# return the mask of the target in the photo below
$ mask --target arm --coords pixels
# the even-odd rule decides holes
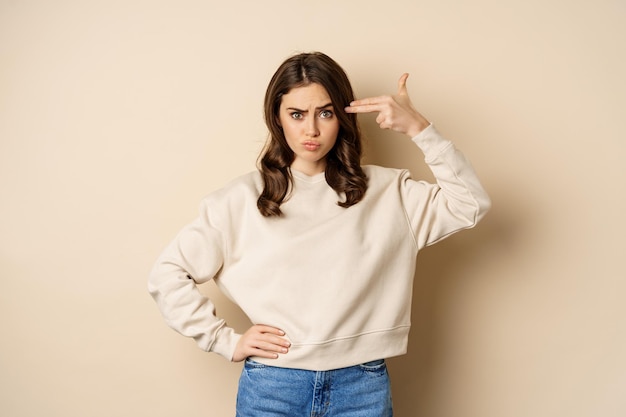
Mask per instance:
[[[224,261],[225,241],[221,233],[210,220],[210,211],[206,200],[202,206],[200,217],[183,229],[159,257],[150,274],[148,288],[168,325],[181,334],[194,339],[201,349],[217,353],[234,362],[239,362],[250,356],[276,358],[279,353],[288,353],[289,342],[283,338],[285,332],[272,326],[260,325],[253,325],[242,335],[237,334],[224,320],[215,316],[215,305],[197,289],[197,285],[214,278],[223,266]]]
[[[402,197],[408,220],[414,233],[418,249],[437,242],[455,232],[475,226],[490,208],[490,200],[469,162],[453,143],[441,136],[431,124],[412,139],[424,153],[426,162],[436,178],[437,184],[430,184],[426,182],[412,180],[408,171],[403,173],[401,188]]]
[[[197,285],[206,282],[214,277],[222,266],[224,242],[221,233],[210,223],[208,206],[203,203],[200,217],[182,230],[163,252],[157,260],[149,276],[148,288],[167,324],[182,335],[193,338],[201,349],[218,353],[231,361],[239,337],[232,328],[227,327],[225,321],[215,316],[215,305],[197,289]]]
[[[398,81],[398,91],[396,95],[367,98],[354,101],[344,110],[349,113],[358,113],[379,112],[376,120],[381,128],[394,130],[407,135],[424,151],[425,158],[437,181],[436,185],[420,181],[413,181],[407,171],[403,175],[401,189],[405,210],[415,238],[417,247],[421,248],[434,243],[459,230],[472,227],[483,217],[490,207],[490,201],[470,164],[449,140],[444,139],[428,121],[413,106],[407,92],[406,83],[409,74],[404,73]]]

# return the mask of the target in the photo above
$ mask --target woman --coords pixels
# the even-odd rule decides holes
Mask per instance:
[[[405,353],[410,323],[411,290],[418,250],[460,230],[473,227],[489,208],[489,199],[464,156],[413,107],[406,90],[407,73],[399,79],[397,95],[355,100],[347,75],[335,61],[320,52],[293,56],[285,61],[270,80],[265,99],[265,120],[271,134],[260,158],[259,171],[242,176],[203,200],[199,218],[181,231],[157,261],[150,276],[149,289],[169,325],[183,335],[194,338],[203,350],[219,353],[233,362],[245,361],[238,392],[237,416],[392,416],[390,389],[384,359]],[[360,165],[361,139],[355,113],[377,112],[380,127],[406,134],[421,148],[438,184],[412,180],[408,171]],[[211,279],[246,313],[254,325],[241,335],[214,314],[214,306],[195,286]]]

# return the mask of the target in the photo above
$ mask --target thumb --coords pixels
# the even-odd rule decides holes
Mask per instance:
[[[407,73],[403,73],[405,74],[402,74],[398,81],[398,95],[408,95],[406,84],[409,74]]]

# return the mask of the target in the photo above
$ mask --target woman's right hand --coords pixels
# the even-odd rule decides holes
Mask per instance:
[[[362,113],[379,112],[376,121],[382,129],[389,129],[406,134],[411,138],[415,137],[418,134],[424,129],[429,126],[430,122],[419,113],[414,107],[408,95],[408,91],[406,85],[409,74],[405,72],[398,81],[398,91],[396,95],[392,96],[388,95],[384,96],[366,98],[353,101],[344,110],[348,113]]]
[[[278,354],[286,354],[290,345],[289,341],[284,338],[285,332],[275,327],[264,325],[252,325],[242,336],[237,344],[232,360],[234,362],[240,362],[251,356],[255,356],[263,358],[274,359],[278,358]]]

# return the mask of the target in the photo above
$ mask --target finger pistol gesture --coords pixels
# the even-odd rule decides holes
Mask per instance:
[[[400,78],[398,82],[398,90],[397,94],[392,96],[388,95],[366,98],[353,101],[344,109],[348,113],[366,113],[379,112],[376,121],[382,129],[389,129],[406,134],[411,137],[415,136],[429,125],[429,121],[420,114],[414,107],[408,95],[406,84],[409,74],[405,72]]]

